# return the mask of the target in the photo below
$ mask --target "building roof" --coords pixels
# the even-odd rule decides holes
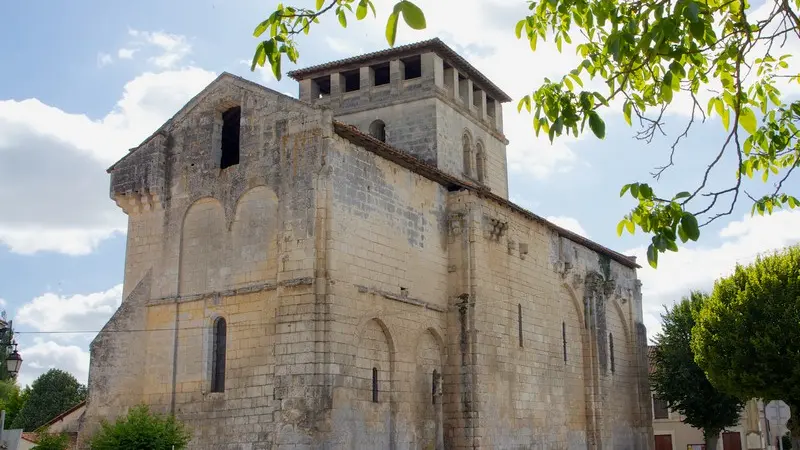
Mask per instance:
[[[44,429],[57,422],[63,419],[70,414],[83,407],[86,405],[86,400],[84,400],[69,408],[56,416],[40,427],[39,430]]]
[[[607,256],[624,266],[635,269],[641,267],[635,262],[635,258],[624,255],[599,244],[578,234],[560,227],[504,198],[492,193],[485,188],[458,179],[441,171],[437,168],[391,146],[367,134],[361,132],[354,126],[339,122],[334,120],[334,130],[341,137],[365,149],[442,185],[451,190],[464,189],[469,190],[515,211],[530,219],[538,222],[557,232],[559,235],[599,253]]]
[[[357,68],[371,61],[415,55],[425,51],[433,51],[445,60],[460,72],[463,73],[483,87],[488,94],[500,102],[512,101],[510,97],[455,51],[438,38],[428,40],[399,46],[342,59],[287,72],[287,75],[297,81],[313,77],[335,69],[345,70]]]

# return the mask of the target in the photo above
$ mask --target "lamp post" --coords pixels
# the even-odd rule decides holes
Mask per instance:
[[[12,340],[7,343],[0,343],[0,346],[4,346],[6,349],[13,346],[13,351],[6,359],[6,367],[8,372],[12,379],[15,379],[19,372],[23,361],[21,356],[17,350],[17,344]],[[5,409],[0,412],[0,445],[3,448],[8,448],[3,441],[3,437],[5,425]],[[5,322],[4,320],[0,320],[0,335],[4,337],[7,332],[11,331],[13,336],[12,321]],[[3,313],[3,319],[5,318],[5,313]]]

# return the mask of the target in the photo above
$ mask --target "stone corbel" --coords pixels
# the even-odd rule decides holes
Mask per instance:
[[[484,216],[484,227],[489,239],[493,240],[498,241],[506,234],[508,227],[508,222],[495,218],[487,216]]]
[[[128,215],[136,215],[162,209],[163,207],[160,196],[156,192],[147,191],[143,192],[132,192],[124,194],[116,194],[114,197],[115,203]]]
[[[457,236],[461,234],[464,226],[465,215],[460,212],[458,213],[450,213],[447,220],[448,224],[448,228],[450,236]]]

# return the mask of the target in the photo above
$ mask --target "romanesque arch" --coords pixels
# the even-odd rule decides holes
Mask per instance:
[[[412,448],[435,448],[437,440],[437,431],[440,435],[442,426],[441,387],[443,366],[442,341],[434,329],[429,328],[420,335],[417,342],[415,355],[416,367],[411,389],[413,390],[415,400],[412,409],[415,442]]]
[[[197,200],[188,208],[182,224],[181,235],[179,273],[179,295],[203,293],[220,289],[224,284],[222,269],[226,260],[225,251],[226,228],[224,210],[219,201],[210,197],[205,197]]]
[[[562,332],[562,358],[564,346],[566,350],[564,365],[564,389],[566,400],[567,428],[570,433],[582,433],[585,439],[590,434],[591,412],[591,405],[588,400],[591,396],[591,368],[586,359],[590,355],[588,331],[585,326],[585,317],[583,303],[569,285],[564,284],[562,290],[569,305],[563,306],[564,317],[560,327]]]
[[[235,285],[249,284],[276,278],[276,244],[278,200],[274,192],[266,186],[257,186],[242,194],[237,202],[235,215],[231,228],[231,282]]]
[[[482,141],[478,140],[476,147],[475,160],[476,172],[477,180],[481,183],[486,183],[486,176],[487,164],[485,147]]]
[[[614,417],[619,418],[617,426],[632,426],[637,403],[636,368],[633,354],[632,341],[625,315],[619,304],[616,300],[609,300],[606,310],[607,316],[607,329],[606,338],[608,342],[609,354],[608,375],[609,373],[610,403]],[[619,435],[611,430],[616,441]],[[614,362],[612,371],[611,360],[612,356]],[[611,342],[613,342],[613,355],[611,351]]]
[[[394,350],[394,344],[388,328],[379,318],[372,318],[361,328],[356,353],[352,378],[357,400],[353,406],[362,414],[362,420],[353,421],[353,437],[355,448],[389,448],[393,432],[393,424]]]

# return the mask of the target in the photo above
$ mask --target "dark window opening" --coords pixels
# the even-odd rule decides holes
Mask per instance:
[[[374,367],[373,366],[372,373],[372,402],[378,403],[378,369]]]
[[[522,318],[522,309],[521,304],[518,304],[518,333],[519,347],[523,347],[523,337]]]
[[[353,71],[346,72],[342,74],[344,81],[345,87],[344,91],[347,92],[356,91],[360,89],[360,70],[355,70]]]
[[[476,156],[476,169],[478,181],[481,183],[485,183],[485,169],[486,171],[485,153],[483,147],[479,142],[477,149]]]
[[[383,142],[385,142],[385,123],[380,120],[374,120],[370,125],[369,129],[370,135]]]
[[[471,166],[472,154],[470,138],[467,134],[464,134],[462,138],[463,154],[463,170],[464,174],[471,176]]]
[[[422,76],[421,67],[421,56],[418,55],[416,56],[404,59],[402,61],[404,68],[404,79],[406,80],[418,78]]]
[[[615,371],[615,362],[614,347],[613,334],[609,332],[609,346],[610,364],[610,368],[612,373],[616,372]]]
[[[654,419],[669,419],[669,410],[667,402],[659,398],[654,394],[652,398],[653,404],[653,415]]]
[[[434,369],[432,375],[432,404],[436,404],[436,397],[438,384],[439,382],[438,377],[438,373],[436,369]]]
[[[317,85],[319,92],[319,97],[330,95],[331,89],[330,76],[323,76],[325,77],[320,77],[313,80],[313,82]]]
[[[223,170],[228,167],[239,163],[240,144],[239,140],[240,134],[240,128],[241,108],[237,106],[227,110],[222,114],[223,124],[222,128],[221,145],[222,154],[220,166]]]
[[[219,318],[214,322],[213,329],[212,369],[211,392],[224,392],[225,388],[226,343],[226,322],[224,318]]]
[[[562,322],[562,333],[563,353],[563,357],[565,364],[567,361],[567,348],[566,331],[566,327],[565,322]]]
[[[487,115],[491,117],[495,117],[495,100],[492,98],[487,96]]]
[[[385,85],[390,83],[390,67],[389,62],[373,66],[372,67],[374,78],[374,86]]]

